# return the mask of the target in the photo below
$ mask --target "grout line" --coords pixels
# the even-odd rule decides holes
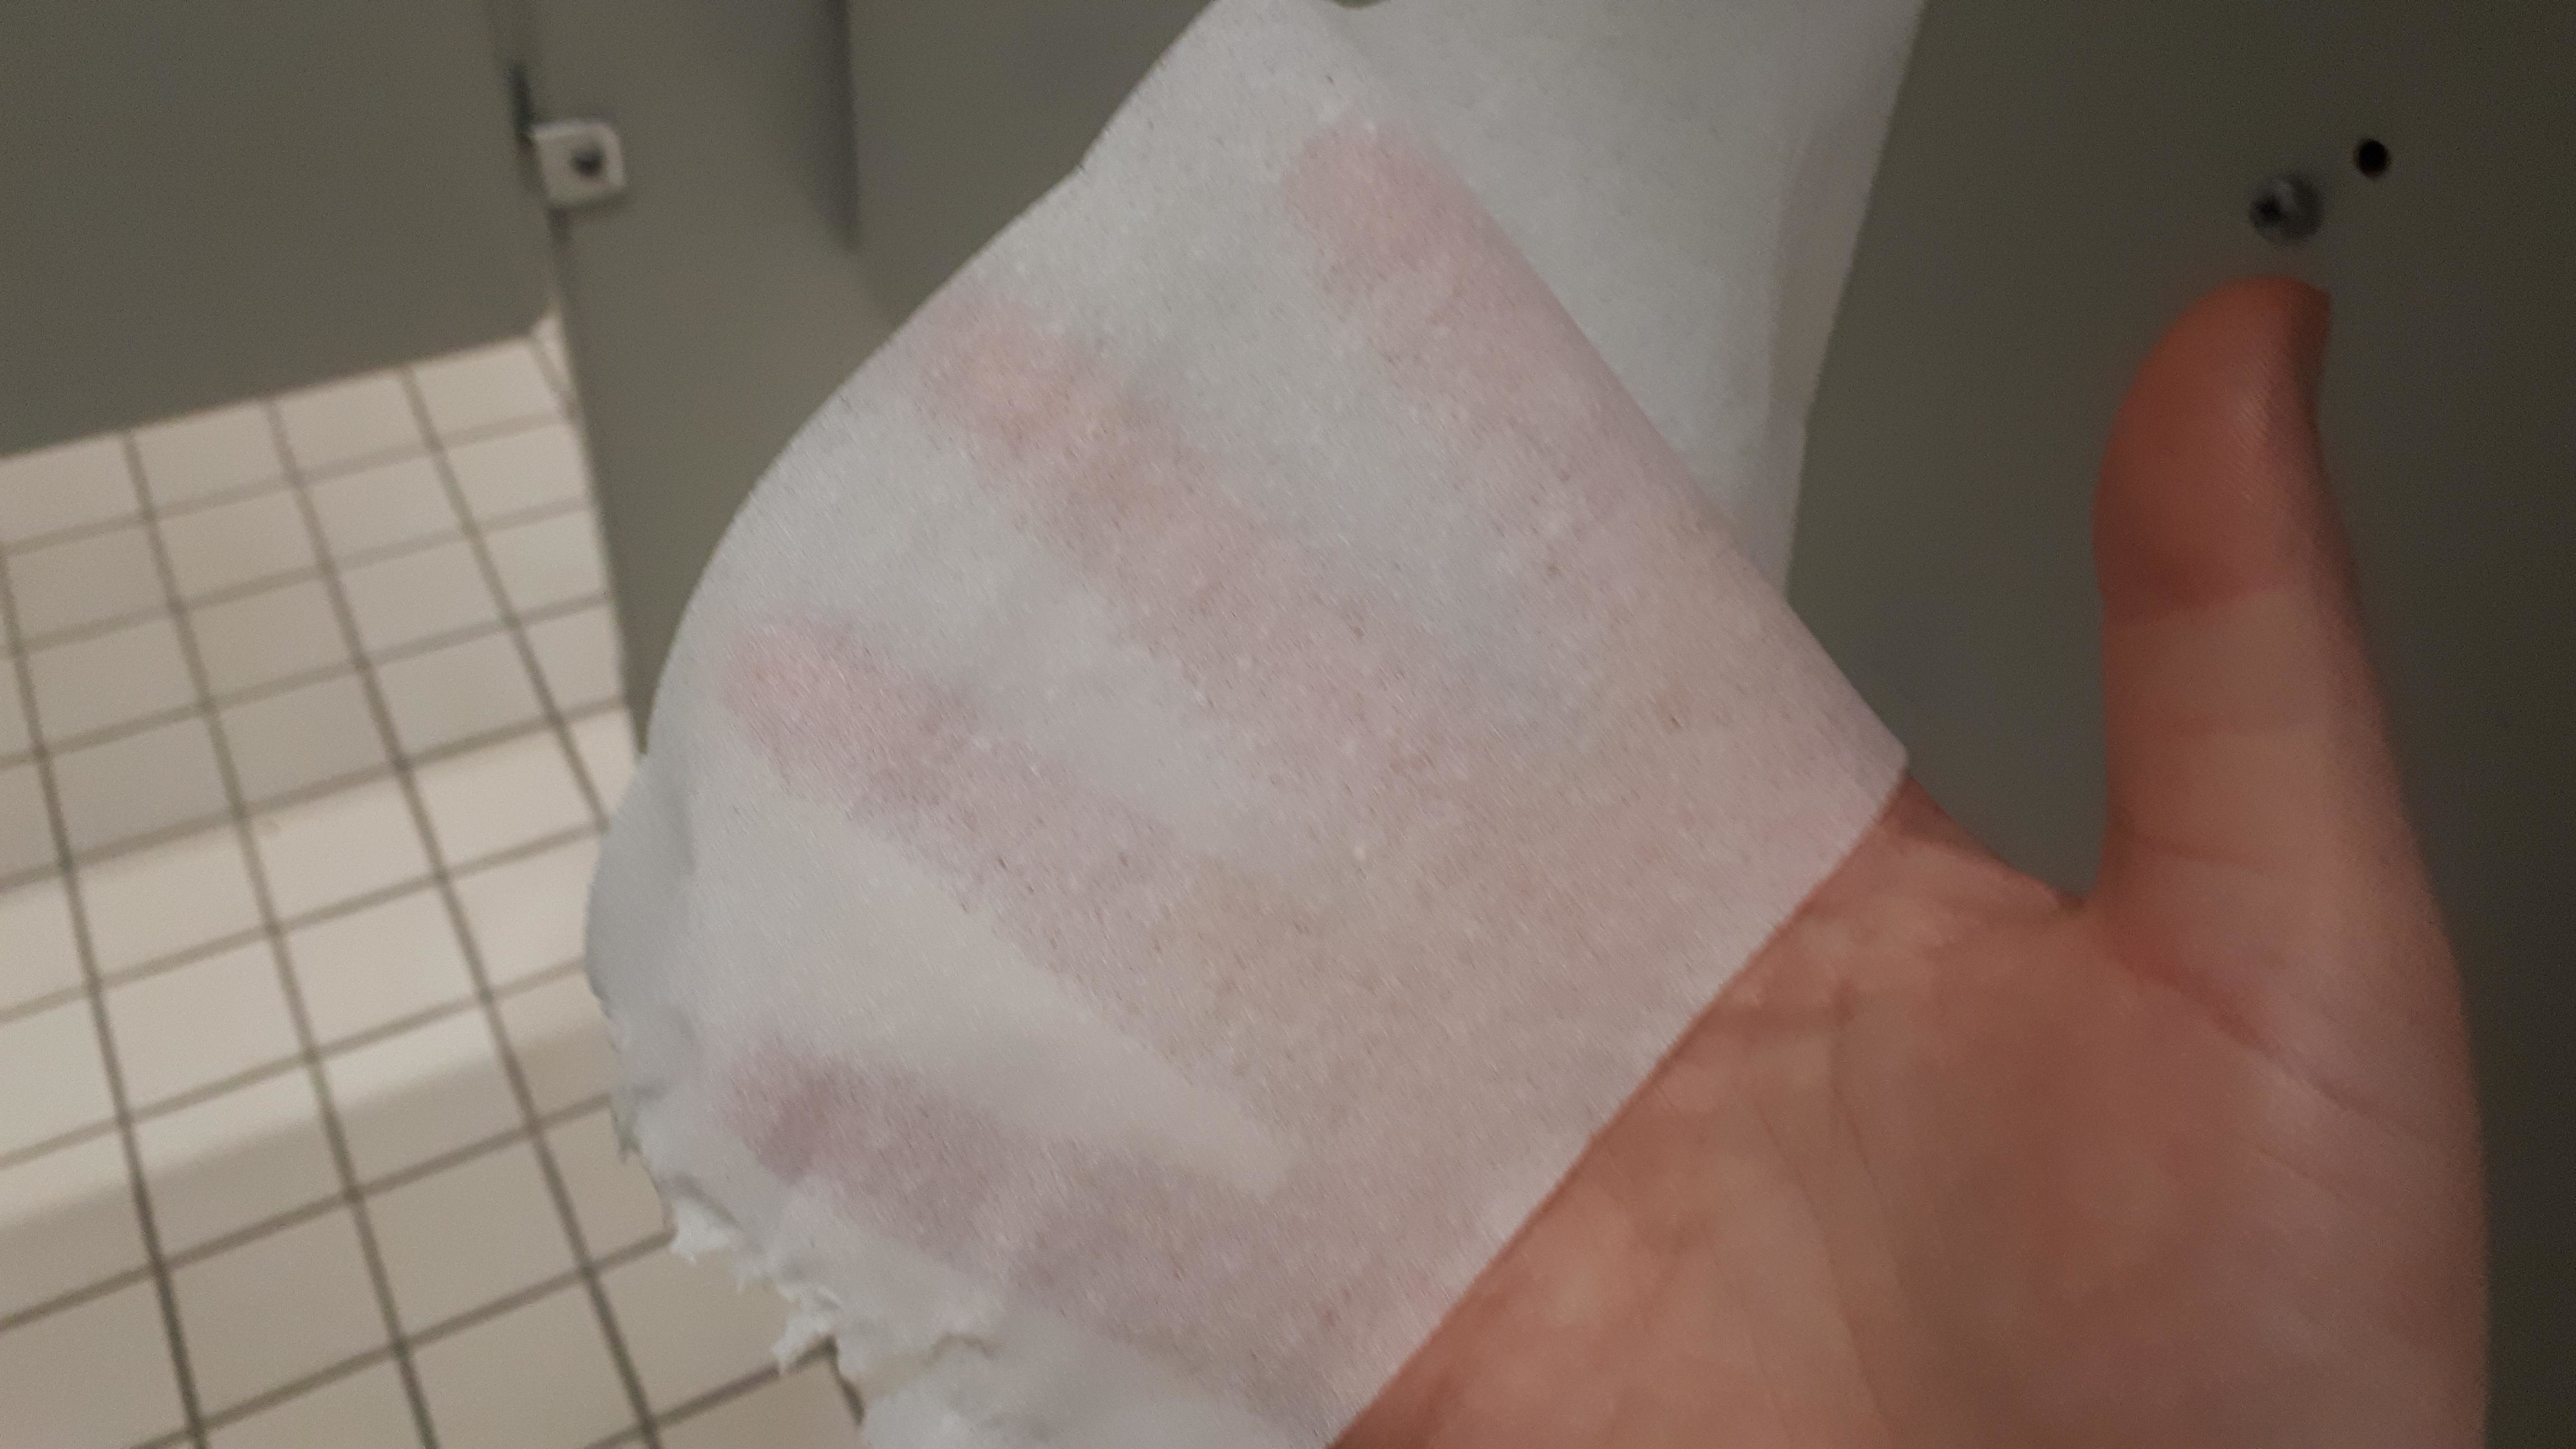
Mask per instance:
[[[261,797],[247,807],[253,815],[265,815],[311,803],[331,795],[400,777],[408,767],[437,764],[479,750],[519,740],[554,728],[553,722],[541,717],[426,749],[417,755],[403,756],[334,778]],[[75,866],[88,869],[217,828],[229,812],[192,818],[76,855]],[[476,871],[525,849],[524,843],[475,857],[454,867],[459,873]],[[0,889],[52,878],[58,871],[49,866],[0,881]],[[608,704],[584,707],[577,716],[584,721],[623,706]],[[570,837],[599,830],[597,825],[583,825],[544,838]]]
[[[122,1069],[108,1015],[86,903],[74,861],[67,815],[38,719],[32,670],[19,633],[6,560],[0,560],[0,629],[4,627],[10,662],[35,748],[37,773],[74,931],[75,944],[138,1229],[162,1320],[188,1443],[204,1449],[203,1418],[169,1270],[160,1251],[158,1228],[148,1191]],[[134,440],[129,433],[122,438],[123,458],[139,500],[142,492]]]
[[[32,1322],[108,1295],[153,1277],[153,1266],[148,1261],[118,1271],[108,1276],[0,1315],[0,1335]]]
[[[121,741],[175,724],[207,716],[208,712],[202,698],[184,705],[173,706],[46,742],[48,753],[59,756]]]
[[[371,1197],[531,1139],[585,1116],[608,1110],[612,1098],[603,1092],[543,1113],[534,1132],[522,1125],[360,1184],[360,1194]],[[345,1199],[337,1192],[296,1204],[164,1256],[167,1268],[176,1271],[341,1209]],[[106,1295],[150,1277],[152,1270],[148,1263],[121,1270],[39,1302],[0,1315],[0,1334]],[[619,1261],[638,1244],[627,1244],[598,1261]],[[301,1064],[299,1060],[288,1060],[287,1069]],[[268,1072],[269,1077],[284,1075],[283,1070]],[[659,1236],[667,1239],[667,1227]]]
[[[515,1308],[576,1284],[579,1274],[568,1272],[525,1287],[454,1316],[422,1332],[401,1337],[254,1396],[207,1418],[208,1429],[221,1428],[370,1368],[408,1351],[469,1330]],[[670,1236],[667,1231],[614,1253],[601,1261],[602,1269],[612,1269],[667,1245]],[[181,1437],[165,1435],[137,1448],[150,1449],[182,1442]]]
[[[63,646],[87,642],[169,616],[173,612],[166,602],[23,638],[23,652],[41,652]],[[318,564],[265,575],[182,598],[181,609],[190,613],[222,607],[319,579],[324,567]],[[374,565],[467,539],[463,524],[417,538],[374,547],[333,559],[342,570]],[[390,659],[423,652],[508,627],[497,618],[374,651],[378,658]],[[477,525],[484,529],[506,530],[596,509],[590,499],[522,508]],[[533,622],[610,603],[611,595],[605,590],[523,611],[523,620]],[[215,697],[227,703],[256,691],[274,688],[276,680]]]
[[[855,1403],[855,1393],[830,1361],[830,1341],[816,1344],[783,1368],[775,1366],[752,1370],[744,1375],[698,1395],[653,1418],[657,1428],[672,1428],[773,1383],[783,1382],[801,1372],[820,1372],[832,1378],[848,1401]],[[586,1449],[612,1449],[638,1441],[640,1429],[626,1429],[589,1445]]]
[[[325,559],[323,585],[353,654],[360,656],[359,680],[393,765],[393,771],[431,866],[430,874],[458,941],[521,1120],[533,1129],[539,1115],[523,1064],[502,1020],[485,963],[409,760],[402,756],[394,719],[374,659],[368,658],[338,566]],[[649,1412],[640,1381],[581,1234],[559,1164],[540,1134],[533,1136],[535,1154],[553,1205],[575,1251],[578,1275],[587,1293],[629,1402],[639,1418]],[[433,462],[465,526],[470,546],[505,622],[512,621],[509,602],[463,500],[447,455],[439,445],[416,380],[406,368],[398,376],[423,435],[433,440]],[[319,515],[309,495],[299,484],[296,493],[309,530],[320,539]],[[558,716],[558,744],[577,783],[588,790]],[[521,632],[512,630],[525,667],[534,675],[534,661]],[[425,1441],[436,1442],[423,1405],[421,1419]],[[273,403],[269,408],[273,428],[283,429]],[[548,702],[541,679],[536,681],[540,702]],[[660,1449],[648,1430],[647,1449]],[[588,793],[595,825],[600,816]]]
[[[454,504],[466,521],[465,536],[489,590],[498,604],[545,717],[556,734],[593,821],[604,831],[608,815],[570,734],[569,727],[527,635],[527,622],[511,598],[489,546],[485,527],[474,519],[445,449],[435,451],[434,464]],[[417,416],[427,419],[426,405],[415,379],[405,373],[405,386]],[[596,531],[595,500],[586,499],[593,515],[592,549],[602,551]]]
[[[58,1151],[69,1149],[107,1135],[119,1129],[117,1119],[112,1115],[45,1139],[0,1153],[0,1171],[16,1167]]]
[[[0,1009],[0,1026],[33,1016],[80,999],[85,989],[84,985],[76,984],[24,999]],[[0,1166],[16,1156],[18,1150],[0,1153]]]
[[[396,1357],[395,1345],[388,1344],[359,1353],[299,1378],[263,1391],[210,1416],[206,1424],[209,1429],[225,1428],[265,1410]]]
[[[433,884],[431,875],[421,874],[282,919],[281,924],[289,933],[357,913],[413,893]],[[259,939],[265,932],[259,927],[206,940],[179,951],[103,973],[103,978],[112,985],[156,975]],[[478,876],[598,836],[597,827],[584,823],[479,858],[454,873],[461,878]]]
[[[175,1094],[130,1108],[130,1117],[139,1126],[292,1072],[305,1062],[301,1052],[260,1063]],[[427,1008],[320,1044],[316,1053],[327,1061],[478,1008],[479,999],[469,996]],[[0,1172],[94,1139],[115,1130],[115,1121],[107,1119],[0,1153]],[[508,1001],[579,973],[582,963],[577,959],[541,969],[493,988],[495,1002]],[[266,940],[265,930],[248,934],[242,944]],[[103,984],[111,988],[133,978],[104,977]],[[59,1007],[79,998],[76,992],[53,1004]],[[178,965],[212,958],[213,952]],[[0,1025],[16,1018],[0,1016]]]
[[[20,555],[57,545],[83,541],[134,525],[137,515],[133,513],[121,513],[112,517],[92,520],[0,544],[0,558],[14,559]],[[138,500],[142,495],[142,488],[137,488]]]
[[[140,451],[127,455],[135,471],[136,494],[143,507],[164,519],[181,518],[291,487],[293,476],[301,476],[308,485],[322,483],[425,455],[440,441],[450,446],[477,443],[574,421],[572,408],[559,387],[555,389],[556,409],[475,425],[443,438],[431,432],[423,442],[397,445],[300,471],[289,450],[280,447],[281,470],[246,483],[230,485],[165,503],[157,498],[147,471],[136,461]],[[0,553],[12,555],[94,537],[134,524],[140,514],[121,514],[115,517],[76,524],[0,545]],[[541,372],[544,368],[544,350],[537,348]],[[273,398],[240,405],[256,406]]]
[[[400,1324],[382,1248],[365,1202],[358,1191],[354,1158],[317,1048],[311,1018],[291,961],[266,864],[259,854],[228,732],[212,708],[211,691],[198,640],[194,614],[183,604],[160,527],[154,522],[149,533],[173,614],[179,618],[183,657],[202,698],[206,698],[217,766],[262,926],[269,940],[295,1039],[317,1100],[321,1126],[402,1384],[424,1445],[436,1443],[417,1369],[400,1340]],[[291,480],[294,468],[281,420],[273,401],[260,404]],[[293,494],[307,524],[309,540],[319,547],[309,503]]]
[[[592,498],[540,504],[479,520],[465,501],[449,448],[580,419],[543,348],[533,348],[567,414],[535,415],[442,436],[431,424],[416,377],[399,374],[428,447],[398,449],[299,476],[274,399],[261,402],[287,474],[160,509],[143,483],[137,483],[138,512],[0,548],[0,611],[9,613],[12,658],[33,737],[38,734],[32,675],[7,597],[7,554],[133,527],[144,533],[166,598],[163,607],[45,635],[38,647],[74,643],[168,616],[176,627],[199,703],[48,745],[39,738],[1,763],[41,771],[59,860],[24,874],[24,883],[64,876],[87,982],[1,1011],[0,1024],[88,997],[117,1102],[117,1119],[0,1158],[5,1165],[118,1131],[149,1262],[0,1318],[0,1332],[149,1278],[156,1282],[187,1419],[187,1427],[146,1441],[149,1446],[203,1445],[205,1433],[389,1358],[397,1361],[423,1442],[436,1443],[409,1350],[414,1343],[456,1332],[577,1281],[585,1285],[642,1426],[619,1437],[657,1445],[653,1418],[598,1275],[667,1246],[668,1231],[593,1258],[545,1134],[609,1106],[604,1093],[539,1112],[497,1004],[582,970],[578,958],[494,988],[456,892],[458,873],[497,867],[597,835],[605,822],[600,795],[570,727],[624,708],[615,697],[564,709],[539,663],[528,628],[611,605],[605,591],[517,610],[501,580],[488,540],[491,533],[581,513],[596,518]],[[77,872],[216,825],[223,814],[159,829],[82,857],[72,851],[50,755],[195,718],[206,719],[263,925],[109,974],[99,970]],[[430,875],[287,919],[279,916],[255,842],[220,709],[336,678],[345,672],[359,677],[390,758],[386,766],[283,793],[256,808],[274,810],[390,776],[399,782],[431,861]],[[207,1417],[196,1400],[170,1273],[345,1206],[350,1208],[388,1331],[387,1344]],[[522,1141],[530,1141],[576,1255],[576,1270],[413,1335],[403,1334],[364,1199]],[[134,1125],[302,1068],[309,1071],[342,1190],[171,1254],[158,1245]],[[321,1060],[478,1007],[484,1011],[523,1122],[507,1132],[359,1184]],[[103,1002],[103,985],[169,970],[269,938],[302,1048],[298,1053],[136,1109],[125,1101]],[[477,982],[475,996],[317,1046],[284,946],[283,931],[421,890],[424,882],[442,895]],[[591,817],[589,823],[455,866],[444,861],[413,779],[413,766],[523,737],[540,729],[551,732]],[[507,633],[540,702],[542,718],[404,756],[376,675],[377,666],[498,633]],[[216,697],[196,638],[195,611],[310,581],[321,583],[355,663],[328,665]],[[367,654],[339,576],[343,571],[461,539],[467,543],[502,618]],[[296,502],[318,564],[187,597],[180,590],[159,521],[273,493],[287,491]],[[460,531],[334,556],[308,489],[312,483],[424,454],[431,458],[462,525]],[[121,435],[129,471],[142,478],[135,435]],[[774,1376],[766,1371],[734,1387],[736,1392]]]
[[[444,445],[433,448],[433,465],[465,526],[466,538],[485,585],[494,600],[555,739],[556,748],[582,797],[593,827],[605,830],[605,815],[516,608],[454,470]],[[642,1381],[595,1266],[560,1166],[542,1133],[534,1134],[535,1153],[550,1196],[572,1247],[615,1369],[643,1431],[646,1449],[660,1449]],[[532,1128],[539,1115],[518,1050],[493,1006],[492,1021],[512,1090]],[[442,882],[472,977],[488,1003],[492,992],[480,943],[471,932],[452,880]],[[415,374],[405,369],[401,382],[417,420],[434,437],[426,401]],[[434,839],[429,842],[434,867],[443,870],[443,848]],[[419,817],[426,837],[429,822],[424,809]],[[383,721],[390,734],[390,715]]]

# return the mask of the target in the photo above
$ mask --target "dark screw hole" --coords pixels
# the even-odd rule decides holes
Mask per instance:
[[[575,151],[570,159],[572,170],[583,178],[596,179],[604,172],[606,160],[605,151],[595,145]]]
[[[2354,166],[2365,177],[2376,179],[2386,174],[2391,164],[2391,154],[2387,145],[2376,138],[2365,138],[2358,143],[2354,152]]]
[[[2317,233],[2323,222],[2323,200],[2311,182],[2294,173],[2281,173],[2265,180],[2257,189],[2246,211],[2252,226],[2268,240],[2281,245],[2297,245]]]

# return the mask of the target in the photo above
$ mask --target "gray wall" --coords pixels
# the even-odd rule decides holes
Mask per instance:
[[[2243,271],[2290,270],[2330,286],[2338,304],[2323,419],[2415,809],[2468,980],[2491,1159],[2496,1444],[2576,1444],[2576,1081],[2565,1067],[2576,989],[2562,907],[2576,860],[2576,292],[2564,277],[2576,240],[2576,11],[2555,0],[2325,5],[2204,0],[2104,7],[2043,0],[1933,0],[1918,42],[1814,415],[1790,597],[1913,753],[1916,773],[1958,816],[2015,860],[2072,887],[2090,880],[2102,817],[2100,718],[2087,521],[2098,450],[2127,374],[2171,315],[2201,289]],[[2256,179],[2288,164],[2306,168],[2328,191],[2326,230],[2296,252],[2261,241],[2243,218]],[[2392,171],[2368,182],[2348,162],[2366,133],[2393,147]]]
[[[503,72],[495,60],[482,0],[12,0],[0,5],[0,454],[495,338],[530,326],[546,297],[543,220],[520,178]]]

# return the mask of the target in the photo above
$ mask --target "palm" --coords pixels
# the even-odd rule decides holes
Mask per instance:
[[[2321,520],[2300,515],[2298,482],[2229,487],[2307,468],[2241,393],[2276,381],[2261,355],[2232,375],[2210,349],[2256,347],[2298,298],[2253,287],[2213,301],[2179,329],[2132,399],[2101,501],[2115,821],[2099,891],[2072,902],[1993,860],[1910,785],[1867,841],[1745,971],[1345,1442],[1349,1449],[1905,1444],[2422,1444],[2472,1442],[2479,1416],[2481,1312],[2476,1145],[2451,967],[2406,832]]]

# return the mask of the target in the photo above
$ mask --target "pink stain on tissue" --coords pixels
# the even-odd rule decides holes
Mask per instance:
[[[762,1163],[785,1181],[825,1180],[862,1221],[1185,1362],[1247,1362],[1278,1385],[1345,1371],[1347,1344],[1266,1342],[1271,1312],[1348,1266],[1270,1260],[1263,1243],[1303,1241],[1380,1254],[1381,1276],[1409,1274],[1472,1228],[1417,1221],[1415,1239],[1349,1242],[1351,1182],[1395,1184],[1490,1166],[1495,1144],[1420,1134],[1349,1109],[1441,1100],[1467,1079],[1498,1103],[1530,1081],[1633,1072],[1634,1045],[1566,1033],[1596,989],[1646,998],[1689,976],[1711,882],[1731,869],[1746,776],[1716,674],[1763,625],[1745,603],[1761,591],[1692,495],[1680,464],[1474,197],[1423,149],[1373,126],[1343,125],[1318,138],[1291,172],[1286,199],[1315,245],[1321,298],[1387,369],[1395,405],[1455,460],[1437,476],[1402,482],[1469,502],[1525,603],[1534,654],[1562,672],[1577,724],[1569,738],[1525,739],[1427,632],[1338,590],[1331,555],[1251,510],[1226,468],[1096,349],[992,293],[943,295],[914,324],[920,410],[976,467],[976,484],[1118,612],[1122,632],[1199,690],[1210,723],[1248,743],[1250,765],[1292,803],[1257,866],[1208,859],[995,716],[971,686],[899,666],[854,623],[772,618],[731,640],[725,688],[747,735],[792,788],[891,832],[954,883],[963,902],[1196,1080],[1319,1151],[1263,1201],[1145,1155],[1036,1137],[915,1076],[782,1045],[744,1060],[729,1105]]]
[[[824,1183],[858,1222],[932,1255],[951,1268],[1104,1328],[1178,1362],[1234,1365],[1226,1376],[1253,1401],[1294,1409],[1319,1370],[1326,1380],[1371,1370],[1349,1341],[1287,1342],[1279,1336],[1276,1306],[1309,1299],[1324,1270],[1371,1262],[1371,1297],[1437,1299],[1422,1267],[1457,1228],[1433,1222],[1420,1234],[1354,1244],[1333,1227],[1346,1184],[1342,1173],[1301,1175],[1260,1199],[1134,1153],[1032,1134],[959,1101],[938,1082],[882,1065],[827,1058],[775,1040],[741,1056],[722,1082],[727,1108],[761,1165],[786,1184]],[[1417,1173],[1444,1170],[1436,1151],[1403,1164]],[[1305,1243],[1309,1256],[1260,1250],[1265,1241]],[[1326,1321],[1349,1311],[1339,1302],[1325,1305]]]
[[[1539,276],[1468,189],[1433,153],[1400,131],[1356,120],[1331,127],[1305,148],[1286,181],[1289,210],[1319,248],[1317,281],[1342,318],[1369,341],[1406,399],[1455,460],[1448,485],[1482,504],[1501,551],[1529,556],[1542,623],[1574,633],[1629,701],[1649,695],[1674,712],[1707,707],[1707,692],[1676,685],[1690,676],[1672,665],[1712,654],[1712,641],[1743,631],[1745,590],[1763,591],[1691,486],[1682,463]]]
[[[1077,563],[1120,611],[1123,628],[1208,695],[1210,709],[1291,769],[1401,776],[1446,747],[1471,713],[1438,705],[1437,661],[1406,621],[1370,615],[1338,590],[1329,561],[1245,505],[1220,466],[1093,348],[1046,330],[1016,306],[972,291],[940,297],[924,320],[922,404],[949,427],[1024,525]]]

